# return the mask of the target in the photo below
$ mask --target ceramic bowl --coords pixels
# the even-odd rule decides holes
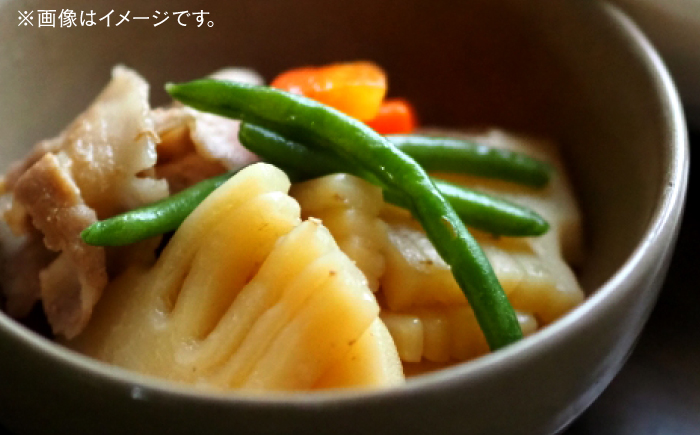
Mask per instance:
[[[700,53],[697,49],[695,43],[700,37],[700,0],[669,0],[660,2],[652,0],[615,0],[641,27],[661,53],[671,72],[673,78],[680,92],[687,119],[692,128],[700,127],[700,82],[696,79],[700,73]]]
[[[386,434],[548,434],[560,430],[592,403],[623,365],[657,298],[672,251],[685,196],[688,156],[685,125],[677,94],[662,61],[634,24],[614,6],[596,1],[501,0],[427,1],[356,0],[352,2],[259,0],[199,2],[125,0],[108,5],[89,1],[63,0],[59,7],[103,16],[114,8],[111,25],[72,28],[20,26],[18,13],[39,10],[38,2],[0,0],[0,162],[5,166],[23,154],[37,139],[54,135],[88,103],[108,79],[111,66],[120,62],[141,71],[152,85],[154,105],[166,101],[162,83],[196,78],[225,65],[252,66],[268,77],[291,66],[361,58],[375,60],[391,73],[392,94],[405,96],[415,102],[424,124],[456,128],[490,125],[559,141],[585,214],[588,259],[578,273],[589,297],[582,305],[542,331],[506,349],[465,364],[413,380],[402,388],[369,393],[351,392],[253,398],[210,395],[138,375],[91,360],[52,343],[0,314],[0,421],[16,433],[323,434],[381,433]],[[144,16],[193,9],[206,11],[213,27],[197,27],[193,16],[184,28],[174,18],[155,28],[153,20],[133,20],[116,27],[116,15]]]

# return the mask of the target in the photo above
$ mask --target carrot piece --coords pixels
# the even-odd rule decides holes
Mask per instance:
[[[376,117],[387,90],[387,83],[386,76],[383,70],[374,63],[363,61],[357,62],[341,63],[320,67],[307,67],[291,70],[281,74],[271,83],[272,87],[305,96],[335,108],[346,114],[362,121],[366,121]]]
[[[374,119],[366,122],[368,125],[380,134],[407,134],[412,132],[417,126],[417,119],[415,111],[410,103],[403,99],[387,99],[381,106],[377,115]]]

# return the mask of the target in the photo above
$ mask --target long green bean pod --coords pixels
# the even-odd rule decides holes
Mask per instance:
[[[229,172],[224,174],[205,180],[165,199],[111,218],[96,222],[84,230],[81,235],[84,242],[91,245],[106,246],[123,246],[176,230],[189,214],[212,192],[235,173]]]
[[[529,209],[499,198],[441,180],[433,179],[433,182],[440,192],[448,201],[466,225],[496,235],[515,237],[525,237],[538,236],[547,232],[549,228],[548,222],[535,212]],[[384,200],[399,207],[408,208],[409,206],[400,195],[397,195],[390,191],[383,191]]]
[[[475,228],[498,235],[527,237],[544,234],[549,228],[548,223],[534,211],[495,197],[433,178],[434,183],[442,194],[450,203],[464,223]],[[370,182],[375,182],[375,177],[353,164],[346,162],[326,150],[312,150],[301,144],[285,138],[278,134],[267,129],[243,122],[239,130],[239,139],[242,145],[265,160],[277,166],[289,169],[303,178],[313,178],[337,172],[346,172],[365,179]],[[406,208],[410,206],[400,195],[384,189],[384,199],[392,204]]]
[[[534,187],[544,187],[549,181],[552,169],[547,163],[517,152],[491,147],[471,141],[450,138],[414,135],[389,135],[388,137],[395,146],[413,158],[427,171],[449,172],[470,174],[509,181]]]
[[[441,257],[450,265],[454,277],[470,303],[490,348],[495,350],[517,341],[522,335],[515,313],[480,246],[468,231],[455,211],[439,191],[420,165],[366,125],[336,110],[307,98],[265,87],[206,79],[182,84],[167,84],[166,89],[172,97],[193,108],[265,127],[296,140],[312,144],[320,149],[328,149],[373,174],[383,187],[401,196],[422,226]]]

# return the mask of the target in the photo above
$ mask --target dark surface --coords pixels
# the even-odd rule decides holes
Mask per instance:
[[[700,435],[700,280],[694,273],[700,273],[700,262],[696,253],[700,248],[700,178],[696,177],[690,181],[687,204],[677,246],[660,299],[633,353],[624,368],[602,395],[563,435]],[[700,131],[691,136],[691,143],[700,143]],[[0,435],[11,435],[8,431],[0,427]]]

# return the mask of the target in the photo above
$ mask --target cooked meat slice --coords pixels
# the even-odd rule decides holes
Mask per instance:
[[[257,156],[242,146],[238,140],[238,133],[240,122],[214,115],[197,111],[190,108],[185,109],[192,114],[192,121],[190,121],[190,135],[198,153],[207,158],[219,162],[229,169],[239,169],[259,160]]]
[[[25,159],[13,163],[5,175],[5,191],[11,191],[21,175],[48,152],[56,152],[61,149],[62,141],[60,135],[60,137],[39,141]]]
[[[226,170],[219,162],[208,160],[195,152],[191,152],[176,160],[160,165],[156,166],[156,174],[158,178],[162,178],[167,180],[172,194],[176,193],[194,184],[222,173]]]
[[[241,145],[237,138],[239,122],[234,120],[202,112],[174,103],[171,107],[152,111],[156,131],[161,138],[158,148],[158,159],[157,176],[166,178],[171,184],[171,192],[179,190],[202,179],[217,174],[216,167],[222,168],[217,172],[222,172],[227,169],[239,169],[259,160],[256,156]],[[211,74],[212,78],[252,84],[263,84],[263,79],[251,70],[238,68],[227,68]],[[178,179],[173,177],[178,168],[185,168],[187,175]],[[169,165],[169,169],[161,170],[161,166]]]
[[[167,180],[172,195],[198,182],[224,172],[226,168],[218,161],[210,159],[198,153],[190,136],[190,131],[188,121],[190,115],[176,106],[169,109],[157,109],[153,111],[156,129],[160,133],[161,141],[158,145],[158,162],[154,169],[157,178]],[[158,130],[162,127],[166,130]]]
[[[54,153],[47,153],[17,180],[14,191],[14,199],[24,207],[31,218],[33,224],[44,236],[44,243],[50,250],[63,253],[50,266],[41,273],[41,296],[46,314],[54,332],[70,338],[78,334],[89,320],[92,310],[108,280],[105,264],[105,253],[103,248],[86,245],[80,238],[80,233],[97,219],[95,211],[86,205],[76,184],[71,177],[66,158],[61,161]]]
[[[4,178],[3,194],[11,192],[14,188],[17,181],[25,172],[48,152],[55,152],[59,151],[62,143],[61,137],[39,141],[25,159],[12,163]],[[3,208],[0,217],[9,227],[16,236],[29,236],[34,230],[24,207],[20,204],[16,202],[10,201],[9,206]]]
[[[122,67],[115,67],[113,74],[113,79],[89,109],[78,118],[63,134],[64,144],[62,148],[72,161],[71,172],[86,204],[95,210],[101,219],[165,197],[169,193],[166,181],[138,176],[143,172],[153,167],[156,162],[156,135],[148,101],[148,84],[134,72]]]
[[[167,182],[146,176],[155,164],[157,159],[156,148],[157,137],[148,100],[148,84],[135,72],[123,67],[115,67],[111,81],[89,108],[69,125],[58,137],[40,142],[25,160],[14,165],[8,174],[6,181],[9,189],[13,189],[19,178],[48,152],[65,155],[70,162],[68,170],[87,206],[95,210],[99,218],[105,218],[162,198],[168,195]]]
[[[151,114],[154,124],[154,129],[162,141],[157,144],[158,158],[159,162],[163,158],[162,149],[165,148],[163,144],[163,135],[172,132],[177,131],[188,134],[188,126],[191,116],[184,108],[186,107],[175,101],[172,105],[165,107],[160,107],[152,109]]]
[[[188,154],[196,151],[189,134],[189,128],[188,123],[191,116],[185,112],[183,107],[174,107],[165,108],[157,108],[152,111],[155,129],[160,139],[157,145],[157,161],[156,168],[160,165],[172,162]]]
[[[44,311],[54,334],[69,338],[77,336],[87,324],[92,314],[92,310],[100,296],[107,280],[97,292],[97,288],[89,285],[84,286],[81,281],[80,272],[69,254],[63,252],[58,258],[40,273],[41,297]]]
[[[55,258],[56,254],[46,249],[40,237],[33,236],[28,238],[16,252],[6,260],[2,268],[2,292],[5,299],[5,310],[10,317],[21,318],[27,316],[40,297],[40,291],[39,272],[43,269]]]
[[[231,81],[239,83],[244,83],[254,85],[264,85],[264,79],[255,71],[251,69],[238,67],[228,67],[216,71],[208,76],[214,79]]]
[[[108,275],[104,249],[85,245],[80,238],[81,231],[93,222],[161,199],[169,193],[168,180],[175,191],[230,168],[244,166],[257,159],[237,142],[237,122],[177,106],[164,111],[151,111],[148,101],[148,84],[136,73],[123,67],[115,67],[111,81],[89,108],[55,138],[40,142],[26,159],[14,165],[3,181],[3,189],[13,194],[13,206],[3,217],[14,232],[25,236],[35,231],[42,233],[44,244],[57,258],[40,273],[40,292],[48,318],[54,332],[70,338],[81,331],[89,319],[93,308],[106,284]],[[217,77],[249,82],[262,80],[247,71],[234,70],[221,73]],[[16,311],[19,315],[36,295],[36,284]],[[162,158],[158,159],[156,144],[160,141],[155,126],[163,135]]]
[[[169,163],[194,153],[201,157],[202,164],[213,163],[219,164],[224,170],[229,169],[233,170],[242,168],[259,160],[257,156],[241,145],[237,137],[240,122],[176,105],[165,109],[154,109],[153,116],[155,123],[156,131],[161,138],[158,148],[158,164]]]
[[[55,253],[48,250],[43,243],[41,234],[35,231],[26,236],[18,236],[11,233],[9,226],[0,223],[0,299],[4,300],[3,308],[11,317],[20,318],[27,316],[40,297],[39,272],[44,268],[56,257]],[[2,209],[8,197],[1,197],[0,202],[0,209]]]
[[[33,228],[31,224],[31,221],[24,208],[19,203],[12,201],[12,196],[6,196],[9,200],[8,206],[0,208],[0,217],[12,232],[16,236],[28,236],[33,232]]]
[[[158,162],[155,168],[156,177],[167,180],[171,194],[179,191],[207,178],[217,175],[229,169],[239,169],[257,161],[257,157],[241,145],[237,138],[239,122],[187,108],[175,106],[165,109],[155,109],[153,113],[157,132],[161,138],[158,148]]]
[[[92,310],[107,282],[107,268],[104,249],[85,245],[80,238],[80,232],[93,222],[161,199],[168,195],[168,181],[154,178],[155,174],[157,136],[148,99],[148,85],[138,74],[124,67],[115,67],[110,82],[89,108],[55,138],[40,142],[26,159],[12,167],[5,181],[7,191],[13,194],[13,206],[3,217],[15,233],[28,235],[37,230],[42,234],[45,246],[59,257],[40,273],[40,293],[48,319],[55,333],[70,337],[77,335],[89,320]]]
[[[252,153],[242,146],[238,140],[238,131],[240,122],[219,116],[197,111],[190,108],[184,108],[192,117],[190,123],[190,134],[199,154],[208,158],[219,162],[229,169],[239,169],[259,160],[256,155]],[[240,68],[226,68],[210,74],[211,78],[255,85],[261,85],[265,82],[259,75],[250,69]]]

